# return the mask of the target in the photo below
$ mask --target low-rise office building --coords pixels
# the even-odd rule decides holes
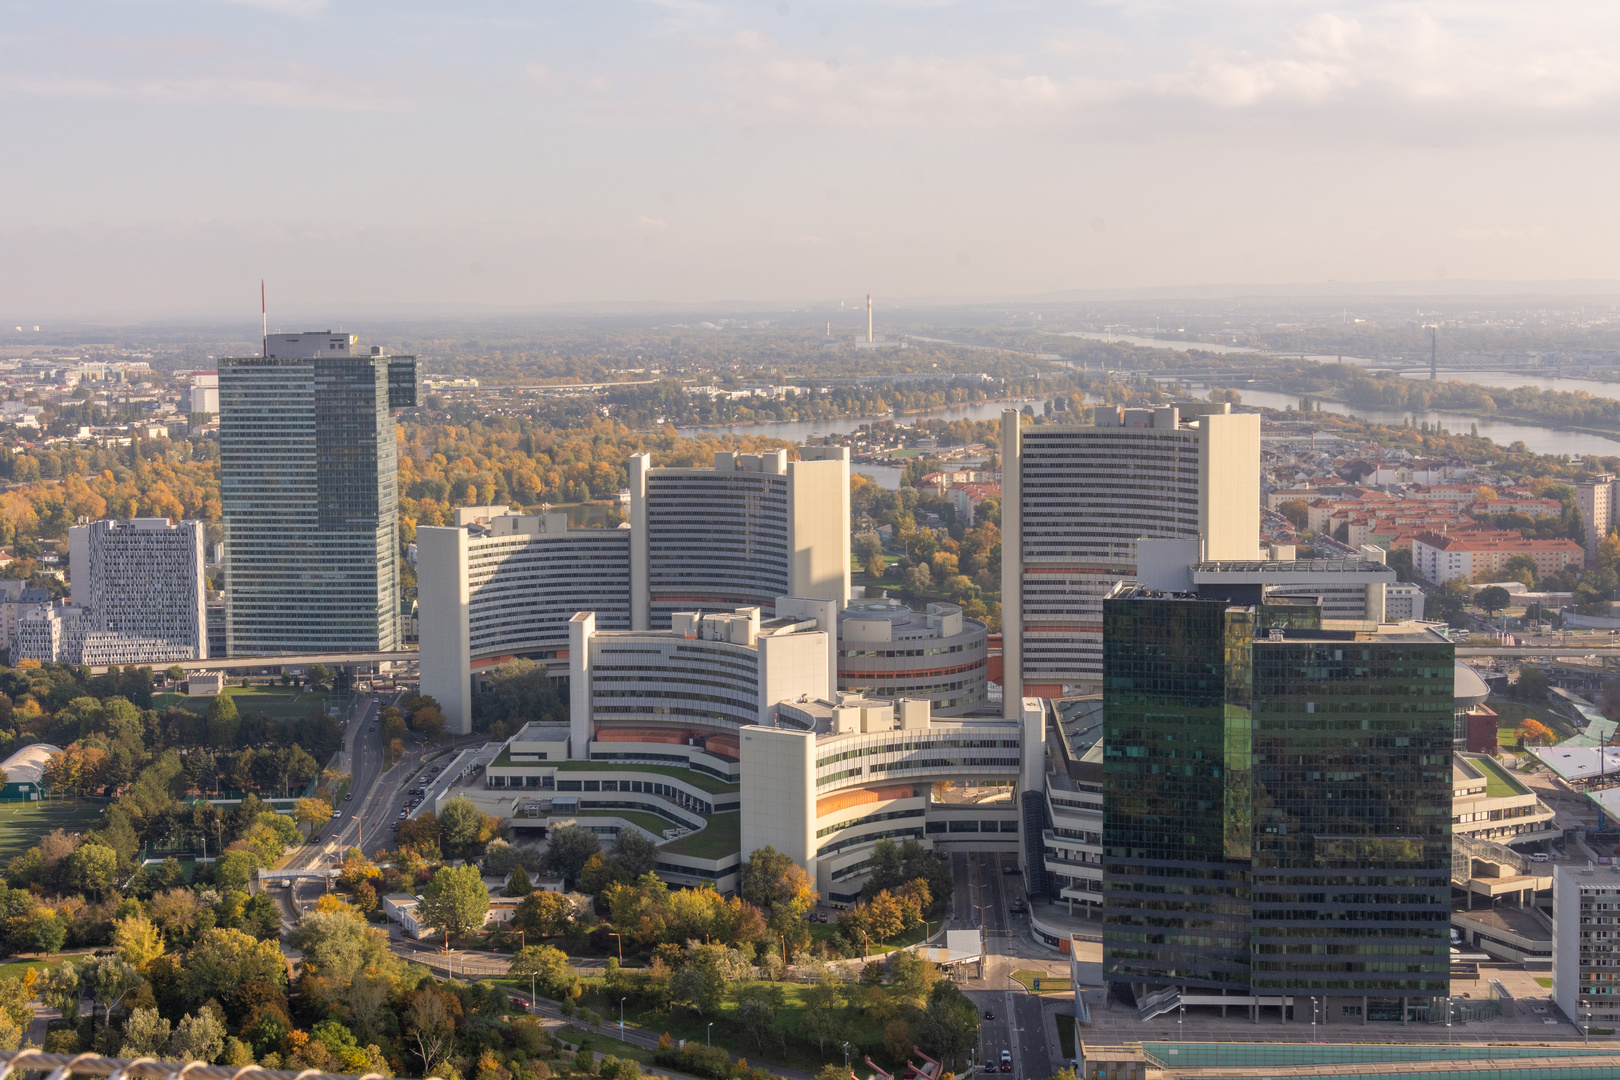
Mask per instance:
[[[839,616],[838,685],[839,691],[881,697],[923,698],[929,701],[934,715],[959,715],[984,708],[987,701],[988,673],[987,628],[984,623],[964,616],[959,605],[931,602],[925,612],[917,612],[893,598],[852,601]]]

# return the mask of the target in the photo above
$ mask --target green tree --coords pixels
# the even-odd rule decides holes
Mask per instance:
[[[978,1044],[979,1014],[973,1003],[949,980],[939,980],[930,991],[928,1003],[917,1023],[916,1032],[925,1051],[945,1064],[948,1069],[959,1070],[966,1065],[968,1053]]]
[[[322,689],[331,677],[329,669],[324,664],[316,663],[308,668],[306,673],[311,689]]]
[[[478,853],[479,839],[483,816],[471,799],[464,796],[459,796],[446,802],[439,812],[440,846],[446,858],[466,858]]]
[[[210,998],[226,999],[240,987],[255,980],[262,980],[278,987],[286,984],[286,969],[279,943],[274,941],[259,941],[241,930],[212,927],[202,931],[186,956],[182,974],[182,986],[187,997],[194,1001],[205,1001]]]
[[[71,885],[78,890],[99,897],[111,886],[116,876],[118,863],[117,854],[109,847],[95,843],[84,843],[78,847],[68,859],[68,878]]]
[[[505,891],[508,897],[526,897],[534,891],[532,883],[526,870],[520,865],[513,869]]]
[[[171,1023],[162,1017],[156,1008],[134,1008],[125,1022],[123,1042],[117,1056],[122,1058],[153,1057],[159,1055],[171,1037]]]
[[[1509,606],[1512,601],[1512,595],[1505,589],[1495,584],[1480,591],[1475,598],[1476,604],[1490,615]]]
[[[544,855],[545,869],[563,876],[568,886],[572,887],[578,883],[580,874],[589,859],[600,852],[600,841],[596,834],[578,825],[564,825],[549,829],[547,849]]]
[[[78,1017],[83,984],[79,972],[71,961],[64,961],[53,970],[48,971],[40,981],[38,995],[41,1002],[49,1007],[56,1008],[64,1018],[75,1021]]]
[[[557,948],[547,945],[531,945],[523,948],[514,958],[509,969],[509,976],[520,980],[534,978],[537,989],[548,997],[561,998],[574,983],[576,976],[567,955]]]
[[[1550,681],[1544,670],[1537,666],[1524,665],[1519,668],[1517,678],[1514,683],[1514,695],[1521,700],[1533,703],[1543,701],[1550,686]]]
[[[626,879],[633,882],[644,874],[655,871],[657,862],[657,845],[638,829],[624,828],[618,835],[610,856],[623,872]]]
[[[196,1014],[183,1017],[170,1039],[165,1053],[172,1061],[213,1063],[223,1051],[226,1029],[210,1008],[202,1008]]]
[[[110,1015],[112,1009],[117,1007],[128,994],[138,989],[144,982],[139,972],[123,958],[118,956],[92,958],[85,967],[84,979],[92,994],[93,1000],[104,1007],[106,1025],[111,1026]]]
[[[489,910],[489,895],[476,865],[468,863],[458,867],[442,867],[438,869],[423,895],[418,911],[423,924],[456,940],[483,926]]]
[[[230,695],[222,691],[209,705],[206,717],[206,723],[210,745],[221,750],[237,750],[237,737],[240,726],[240,717],[236,706]]]

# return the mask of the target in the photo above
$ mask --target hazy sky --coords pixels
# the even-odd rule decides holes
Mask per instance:
[[[1620,5],[1610,2],[1307,3],[1259,0],[1064,2],[610,0],[426,3],[409,0],[0,0],[0,319],[221,312],[253,307],[260,276],[269,278],[273,306],[741,299],[994,297],[1070,289],[1212,282],[1620,278],[1616,132],[1620,119]]]

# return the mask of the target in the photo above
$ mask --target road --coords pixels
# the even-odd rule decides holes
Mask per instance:
[[[1017,860],[1014,854],[966,853],[950,857],[954,884],[952,923],[958,928],[984,927],[986,956],[982,976],[968,977],[960,984],[981,1014],[980,1045],[976,1068],[982,1075],[984,1063],[998,1063],[1004,1050],[1010,1054],[1016,1079],[1049,1077],[1059,1056],[1055,1047],[1048,1049],[1041,1001],[1012,979],[1014,969],[1037,966],[1017,956],[1019,942],[1028,932],[1027,918],[1012,911],[1012,901],[1024,898],[1022,875],[1016,873]]]

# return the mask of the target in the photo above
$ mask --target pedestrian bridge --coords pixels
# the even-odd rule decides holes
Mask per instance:
[[[316,880],[328,881],[340,877],[341,871],[337,869],[320,869],[306,868],[301,869],[267,870],[262,868],[257,871],[257,880],[261,882],[272,881]]]

